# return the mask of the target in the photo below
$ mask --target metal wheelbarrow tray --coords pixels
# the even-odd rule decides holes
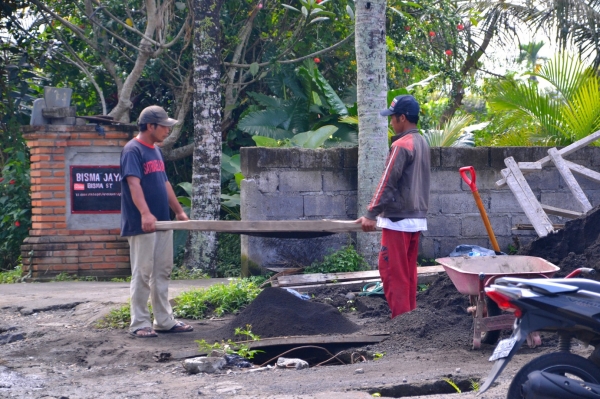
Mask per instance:
[[[487,299],[484,289],[500,277],[538,278],[542,277],[551,278],[560,268],[541,258],[528,256],[504,255],[505,256],[449,257],[435,259],[443,267],[456,288],[462,294],[469,295],[471,306],[468,310],[473,313],[474,321],[473,349],[479,349],[482,342],[488,344],[495,344],[499,337],[500,330],[512,327],[515,317],[511,314],[502,314],[495,302]],[[541,343],[537,334],[529,340],[530,347]]]

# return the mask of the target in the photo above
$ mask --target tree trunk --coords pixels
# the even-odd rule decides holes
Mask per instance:
[[[387,107],[386,42],[385,14],[386,6],[386,0],[356,0],[356,33],[355,42],[357,66],[357,97],[359,128],[358,189],[358,215],[364,214],[383,172],[385,161],[388,151],[387,126],[387,118],[380,116],[379,111]],[[380,234],[372,233],[359,233],[357,241],[358,250],[372,267],[376,267],[379,249]]]
[[[191,220],[218,220],[220,212],[221,150],[221,60],[220,25],[219,18],[222,0],[194,0],[194,92],[193,96],[194,138]],[[205,270],[211,274],[215,275],[217,252],[216,232],[197,232],[191,231],[186,248],[185,266],[189,268],[197,268]]]

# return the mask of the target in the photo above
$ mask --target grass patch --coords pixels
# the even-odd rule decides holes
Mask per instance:
[[[130,303],[129,303],[118,308],[111,310],[108,315],[107,315],[98,321],[95,326],[100,329],[123,329],[129,326],[131,322]],[[153,319],[153,315],[151,303],[147,305],[150,313],[150,318]]]
[[[17,265],[13,270],[4,271],[0,271],[0,284],[12,284],[17,283],[21,281],[22,273],[22,269],[21,265]]]
[[[322,262],[315,262],[308,267],[304,269],[304,273],[328,273],[351,272],[359,271],[368,269],[368,264],[360,254],[356,251],[352,245],[347,245],[341,249],[324,257]]]
[[[252,278],[233,280],[228,285],[220,284],[214,285],[205,289],[197,289],[185,292],[175,298],[176,305],[173,310],[176,317],[191,319],[201,319],[206,318],[209,314],[213,314],[218,317],[228,313],[234,314],[238,312],[251,302],[261,291],[258,287],[257,280]]]
[[[108,315],[101,319],[96,323],[96,328],[103,329],[122,329],[127,327],[131,323],[130,306],[129,304],[121,306],[120,308],[110,310]]]
[[[174,267],[171,273],[170,280],[185,280],[206,279],[210,277],[202,270],[200,269],[187,269],[184,267]]]

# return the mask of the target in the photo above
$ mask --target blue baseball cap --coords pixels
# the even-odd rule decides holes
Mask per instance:
[[[391,103],[388,109],[380,111],[380,116],[389,116],[395,114],[400,115],[400,114],[417,116],[420,110],[420,106],[416,100],[412,95],[399,95],[394,98]]]

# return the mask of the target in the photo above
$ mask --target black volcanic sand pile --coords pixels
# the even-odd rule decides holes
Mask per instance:
[[[562,277],[581,266],[600,270],[600,207],[596,207],[585,215],[573,220],[566,222],[565,227],[545,237],[538,238],[518,251],[519,255],[533,256],[543,258],[557,266],[561,269],[554,277]],[[596,276],[589,276],[596,280],[600,280],[600,275],[596,272]]]
[[[285,290],[278,288],[266,288],[238,315],[225,326],[207,333],[209,339],[217,341],[223,339],[235,339],[235,328],[246,328],[246,325],[251,325],[251,332],[263,338],[289,336],[329,334],[349,334],[359,331],[360,327],[343,316],[338,309],[328,304],[318,303],[301,299]]]
[[[442,275],[430,285],[428,289],[417,294],[417,308],[411,312],[400,315],[393,319],[389,319],[390,313],[385,297],[358,297],[356,309],[359,313],[358,317],[379,317],[363,326],[363,332],[368,333],[386,332],[390,334],[390,338],[377,345],[371,346],[372,350],[389,353],[419,350],[426,348],[443,348],[447,349],[462,348],[469,349],[472,343],[472,333],[473,317],[466,312],[469,305],[468,296],[459,293],[452,282],[446,275]],[[365,309],[360,305],[366,301],[369,306]]]

